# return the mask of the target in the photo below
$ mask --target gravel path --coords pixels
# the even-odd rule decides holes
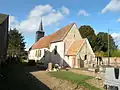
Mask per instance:
[[[40,71],[36,72],[31,72],[31,74],[41,81],[43,83],[48,86],[51,90],[88,90],[84,88],[85,87],[78,86],[75,84],[71,84],[73,83],[63,80],[57,79],[48,75],[49,74],[45,71]]]

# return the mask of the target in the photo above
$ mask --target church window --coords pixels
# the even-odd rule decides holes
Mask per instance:
[[[38,56],[41,57],[41,50],[38,50]]]
[[[75,29],[74,31],[74,39],[75,37]]]
[[[87,55],[85,55],[84,58],[84,60],[87,60]]]
[[[57,52],[57,46],[55,46],[54,53],[56,56]]]
[[[35,55],[37,58],[37,51],[36,49]]]
[[[74,33],[74,37],[75,39],[75,35]]]
[[[36,52],[35,56],[37,57],[41,57],[41,50],[36,50]]]
[[[67,56],[68,58],[69,60],[69,56]]]

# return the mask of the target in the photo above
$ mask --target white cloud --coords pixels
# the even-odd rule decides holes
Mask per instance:
[[[45,5],[41,5],[35,6],[36,7],[32,9],[29,14],[29,18],[32,18],[42,16],[47,13],[51,12],[53,9],[54,8],[50,5],[49,4]]]
[[[64,6],[62,6],[61,10],[63,13],[64,14],[68,15],[70,13],[69,9]]]
[[[88,14],[85,10],[80,10],[78,13],[78,15],[89,16],[89,12]]]
[[[14,16],[9,16],[9,26],[12,28],[16,27],[17,29],[19,24],[19,23]]]
[[[13,16],[9,16],[10,20],[9,18],[9,23],[13,23],[15,21],[15,17]]]
[[[111,0],[105,7],[101,12],[103,14],[109,11],[115,12],[120,11],[120,0]]]
[[[120,18],[119,19],[118,17],[117,22],[120,22]]]
[[[23,32],[33,32],[37,30],[39,26],[40,20],[41,22],[41,18],[42,16],[44,26],[52,25],[53,24],[57,23],[61,20],[67,15],[69,14],[69,9],[63,6],[64,7],[62,7],[58,10],[53,8],[51,5],[47,4],[48,5],[38,5],[33,8],[28,15],[26,19],[18,23],[14,16],[11,16],[10,18],[10,22],[11,26],[14,27],[16,26],[18,28]],[[12,22],[17,22],[13,24],[14,23],[11,23]]]
[[[111,35],[115,41],[118,46],[120,47],[120,33],[112,33]]]
[[[120,34],[118,33],[113,33],[111,34],[114,39],[118,40],[119,39],[120,41]]]

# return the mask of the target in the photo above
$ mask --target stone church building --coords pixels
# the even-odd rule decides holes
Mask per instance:
[[[89,65],[93,65],[95,61],[95,56],[93,51],[91,47],[87,38],[82,38],[80,34],[76,24],[74,23],[68,25],[64,27],[52,34],[47,36],[44,36],[45,33],[43,29],[42,22],[43,21],[41,21],[39,29],[36,33],[36,42],[31,46],[28,57],[30,61],[31,60],[35,60],[35,62],[43,62],[46,67],[48,63],[51,62],[54,64],[59,64],[61,66],[69,67],[74,68],[87,67]]]

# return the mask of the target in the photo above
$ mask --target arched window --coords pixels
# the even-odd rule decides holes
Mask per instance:
[[[75,39],[75,35],[74,33],[74,37]]]
[[[75,39],[75,29],[74,32],[74,36],[73,36]]]
[[[35,55],[37,58],[37,51],[36,49]]]
[[[54,51],[55,56],[57,53],[57,46],[55,46]]]
[[[84,58],[84,60],[87,60],[87,55],[85,55]]]
[[[41,50],[38,50],[38,56],[41,57]]]

